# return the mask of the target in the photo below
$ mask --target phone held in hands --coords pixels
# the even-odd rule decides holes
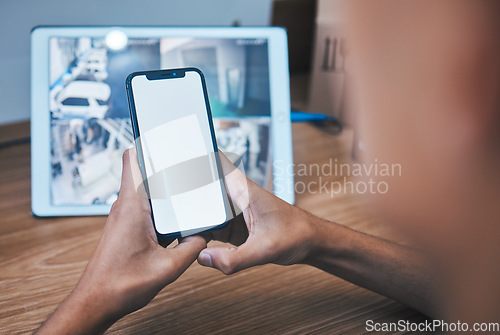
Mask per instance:
[[[133,130],[142,177],[142,190],[149,200],[155,230],[159,237],[182,237],[208,230],[222,228],[235,214],[227,195],[215,135],[205,80],[201,71],[195,67],[154,71],[134,72],[127,77],[126,84]]]

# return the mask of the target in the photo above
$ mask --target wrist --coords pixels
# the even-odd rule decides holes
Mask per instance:
[[[108,327],[118,320],[131,312],[135,311],[137,308],[130,308],[127,298],[134,295],[129,290],[130,285],[126,279],[122,277],[120,281],[113,277],[105,276],[100,269],[95,267],[94,264],[88,266],[70,296],[73,299],[81,306],[84,311],[95,324]]]
[[[124,315],[120,314],[119,310],[115,305],[115,301],[116,301],[110,293],[96,287],[92,288],[80,287],[78,285],[69,297],[77,306],[79,313],[82,313],[87,319],[89,323],[97,327],[106,329]]]
[[[309,219],[309,223],[313,231],[312,240],[310,243],[310,249],[304,263],[316,267],[323,262],[324,259],[334,257],[341,255],[346,246],[348,238],[349,229],[336,223],[324,220],[311,215]]]
[[[57,333],[86,334],[99,334],[103,333],[115,322],[119,319],[106,309],[106,305],[99,302],[102,298],[95,299],[90,295],[77,286],[40,328],[36,334],[53,334]]]

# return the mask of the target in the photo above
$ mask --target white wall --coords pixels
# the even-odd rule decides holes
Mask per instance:
[[[272,0],[86,0],[0,0],[0,124],[30,119],[30,32],[33,27],[39,25],[230,25],[237,19],[243,26],[269,25]]]

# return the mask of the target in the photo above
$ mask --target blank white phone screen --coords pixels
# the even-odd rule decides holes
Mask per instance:
[[[186,71],[183,78],[148,79],[145,74],[133,77],[131,82],[137,121],[140,137],[138,142],[141,147],[143,161],[156,229],[160,234],[168,234],[180,232],[182,236],[193,234],[223,223],[230,219],[232,214],[221,177],[216,163],[214,147],[200,74],[194,71]]]

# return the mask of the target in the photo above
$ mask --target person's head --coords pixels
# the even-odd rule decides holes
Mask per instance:
[[[375,196],[375,202],[383,217],[415,239],[426,250],[430,252],[445,274],[442,278],[449,281],[448,314],[455,316],[463,315],[471,319],[488,318],[487,311],[500,313],[500,298],[498,284],[500,280],[498,240],[500,236],[500,2],[456,0],[421,1],[371,0],[367,1],[347,1],[350,45],[355,85],[360,102],[359,119],[362,139],[366,147],[365,160],[402,164],[402,175],[390,178],[388,194]],[[461,301],[462,306],[452,303],[454,298]]]

